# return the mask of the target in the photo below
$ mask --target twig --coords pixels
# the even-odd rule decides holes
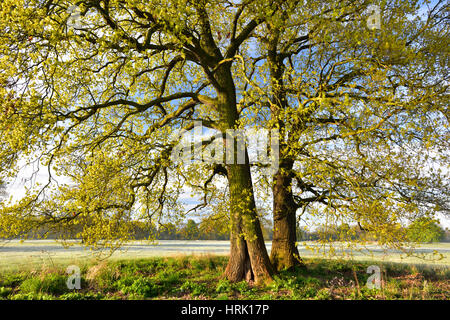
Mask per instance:
[[[361,296],[361,292],[359,282],[356,274],[355,269],[352,269],[356,285],[359,298]]]

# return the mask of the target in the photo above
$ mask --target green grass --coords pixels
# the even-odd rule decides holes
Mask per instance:
[[[28,240],[23,243],[15,241],[0,241],[0,271],[12,271],[34,270],[43,266],[47,268],[57,267],[62,268],[73,264],[81,266],[87,263],[91,264],[96,262],[97,257],[92,252],[82,247],[74,240],[74,246],[67,250],[61,250],[61,245],[51,240]],[[224,255],[228,253],[220,250],[229,250],[229,242],[225,241],[163,241],[158,245],[153,246],[144,241],[135,241],[124,244],[125,250],[116,251],[112,256],[108,257],[109,261],[143,259],[167,256],[176,256],[181,253],[192,254],[202,254],[214,252],[219,255]],[[406,257],[399,253],[384,253],[375,250],[372,255],[368,251],[361,252],[353,251],[353,260],[372,262],[415,264],[426,266],[432,265],[438,267],[446,268],[450,267],[450,243],[421,244],[417,250],[439,251],[442,255],[442,259],[427,260],[416,257]],[[299,242],[299,250],[301,257],[310,258],[318,258],[322,257],[314,252],[306,249],[303,244],[314,246],[315,242]],[[346,247],[345,243],[333,243],[337,250],[339,246]],[[266,242],[269,247],[270,242]]]
[[[64,268],[58,266],[24,271],[0,271],[0,299],[54,299],[69,300],[106,299],[216,299],[220,300],[235,299],[450,299],[450,271],[448,267],[430,267],[390,263],[377,263],[382,269],[382,289],[368,289],[365,285],[370,274],[366,273],[367,267],[374,262],[360,262],[311,258],[305,258],[305,267],[280,272],[269,285],[257,286],[252,283],[243,282],[233,283],[221,278],[227,262],[227,256],[180,256],[178,257],[158,257],[139,259],[116,260],[85,264],[81,266],[81,290],[69,290],[66,285],[67,275]]]

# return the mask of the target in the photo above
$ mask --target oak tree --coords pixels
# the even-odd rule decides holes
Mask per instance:
[[[2,176],[15,176],[22,161],[44,167],[48,174],[48,182],[29,190],[23,199],[2,209],[0,223],[2,235],[18,235],[44,225],[50,228],[67,228],[88,221],[81,235],[86,245],[115,245],[129,238],[128,223],[138,211],[159,223],[161,217],[173,215],[181,208],[178,199],[187,180],[178,173],[184,165],[171,162],[170,156],[176,142],[169,138],[179,129],[191,130],[196,120],[201,120],[204,125],[223,132],[239,127],[239,114],[233,67],[234,57],[256,27],[271,13],[271,4],[264,1],[246,1],[239,3],[224,1],[198,1],[174,0],[147,3],[133,0],[74,1],[56,0],[34,0],[12,1],[3,1],[0,11],[0,43],[2,79],[2,105],[0,133],[3,137],[0,153]],[[231,225],[231,255],[225,274],[232,282],[247,278],[260,282],[271,278],[272,271],[256,210],[249,163],[240,164],[236,162],[227,164],[222,172],[228,179]],[[70,183],[57,183],[57,176],[70,177]],[[195,175],[197,180],[205,176],[200,167]],[[223,42],[219,32],[230,35]]]

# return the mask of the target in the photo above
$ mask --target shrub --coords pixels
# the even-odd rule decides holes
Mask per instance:
[[[227,279],[220,279],[216,287],[216,290],[214,290],[218,293],[231,293],[233,288],[231,282]]]
[[[247,293],[251,291],[251,289],[246,281],[242,281],[237,283],[236,283],[233,285],[234,289],[238,291],[239,293],[243,294]]]
[[[187,282],[184,282],[180,289],[181,292],[189,292],[194,296],[198,296],[204,294],[206,294],[207,290],[207,289],[206,285],[200,283],[196,283],[189,280],[185,281]]]
[[[10,295],[13,290],[11,288],[1,287],[0,288],[0,297],[5,298],[9,295]]]
[[[433,242],[437,242],[441,241],[444,237],[445,233],[444,229],[439,225],[437,220],[427,217],[420,217],[414,221],[410,224],[407,230],[407,236],[409,241],[426,243]]]
[[[150,278],[140,276],[138,277],[127,277],[120,280],[116,282],[116,288],[122,292],[122,293],[130,295],[130,294],[145,297],[153,297],[158,295],[160,290],[159,286],[154,283]]]
[[[158,284],[162,290],[170,292],[173,291],[175,286],[181,282],[180,279],[184,276],[185,272],[183,271],[163,271],[161,272],[160,272],[153,278]]]
[[[317,291],[316,295],[316,299],[321,300],[328,300],[332,299],[332,297],[329,290],[330,289],[324,288]]]
[[[58,295],[69,291],[66,283],[67,277],[62,275],[56,274],[46,274],[46,276],[40,277],[29,278],[23,281],[20,287],[21,292],[26,293],[42,293],[53,294]]]
[[[174,284],[178,282],[181,276],[182,277],[184,273],[185,272],[180,271],[170,270],[165,270],[156,274],[154,278],[159,281],[162,282],[170,284]]]
[[[0,284],[1,286],[10,287],[14,287],[18,285],[24,280],[25,276],[24,276],[20,274],[16,274],[10,273],[12,274],[7,273],[9,274],[2,274],[1,277]]]

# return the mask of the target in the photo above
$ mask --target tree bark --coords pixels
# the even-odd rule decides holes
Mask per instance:
[[[236,152],[234,152],[234,163],[226,165],[230,192],[231,228],[230,258],[224,276],[232,281],[253,280],[257,283],[261,283],[271,279],[273,270],[264,242],[262,231],[256,209],[250,170],[250,165],[248,161],[248,155],[245,148],[246,164],[238,164]],[[196,8],[200,26],[200,43],[203,52],[199,52],[200,62],[204,69],[217,94],[215,108],[219,116],[219,129],[223,134],[229,129],[238,129],[239,114],[237,107],[236,90],[231,70],[232,60],[225,61],[213,38],[209,18],[206,9],[206,2],[198,2]],[[234,46],[240,46],[239,37],[234,40]],[[250,30],[256,27],[256,22],[250,25]]]
[[[258,284],[272,280],[273,270],[265,245],[261,226],[257,213],[254,195],[247,149],[245,147],[245,164],[237,164],[237,156],[235,146],[233,143],[234,157],[234,163],[226,164],[230,195],[231,229],[230,259],[225,271],[225,277],[234,282],[243,280],[252,281]],[[225,133],[227,129],[236,129],[238,123],[239,115],[237,111],[235,87],[230,68],[232,64],[224,63],[216,70],[216,78],[219,86],[218,91],[217,106],[221,119],[220,118],[221,131]]]
[[[235,216],[232,220],[232,227],[230,241],[230,258],[224,274],[227,279],[233,282],[238,282],[244,280],[248,281],[252,281],[254,278],[252,270],[246,242],[242,234],[242,224],[241,220],[236,213]]]
[[[230,190],[231,233],[230,258],[223,276],[233,282],[245,280],[257,282],[257,284],[272,280],[273,268],[265,244],[260,222],[257,214],[247,149],[245,147],[245,164],[237,164],[237,152],[233,143],[234,162],[226,164],[228,182]],[[220,118],[219,122],[220,130],[224,133],[229,129],[238,129],[239,114],[237,110],[235,86],[231,72],[231,61],[221,64],[217,69],[214,76],[216,83],[217,94],[216,107]]]
[[[247,160],[245,164],[236,164],[228,165],[228,176],[230,188],[231,220],[231,232],[230,259],[225,272],[225,277],[234,282],[243,280],[252,281],[258,284],[264,283],[271,280],[274,271],[266,248],[260,223],[257,213],[254,197],[249,164]]]
[[[276,270],[288,269],[300,264],[302,264],[296,244],[296,214],[297,206],[294,200],[292,189],[292,180],[291,171],[295,162],[288,156],[289,147],[286,143],[284,137],[287,136],[284,111],[289,108],[283,81],[283,77],[285,70],[283,60],[278,54],[277,49],[279,41],[280,30],[269,27],[271,34],[268,49],[268,58],[271,81],[272,99],[272,117],[280,131],[279,145],[280,147],[280,159],[279,168],[273,177],[273,225],[274,223],[271,257],[271,262]],[[287,137],[289,142],[291,137]]]
[[[276,270],[290,269],[298,265],[304,264],[301,259],[297,248],[296,223],[296,214],[297,206],[294,201],[292,191],[292,178],[284,172],[286,168],[281,167],[274,176],[273,195],[273,222],[274,224],[272,246],[270,258],[273,265]]]

